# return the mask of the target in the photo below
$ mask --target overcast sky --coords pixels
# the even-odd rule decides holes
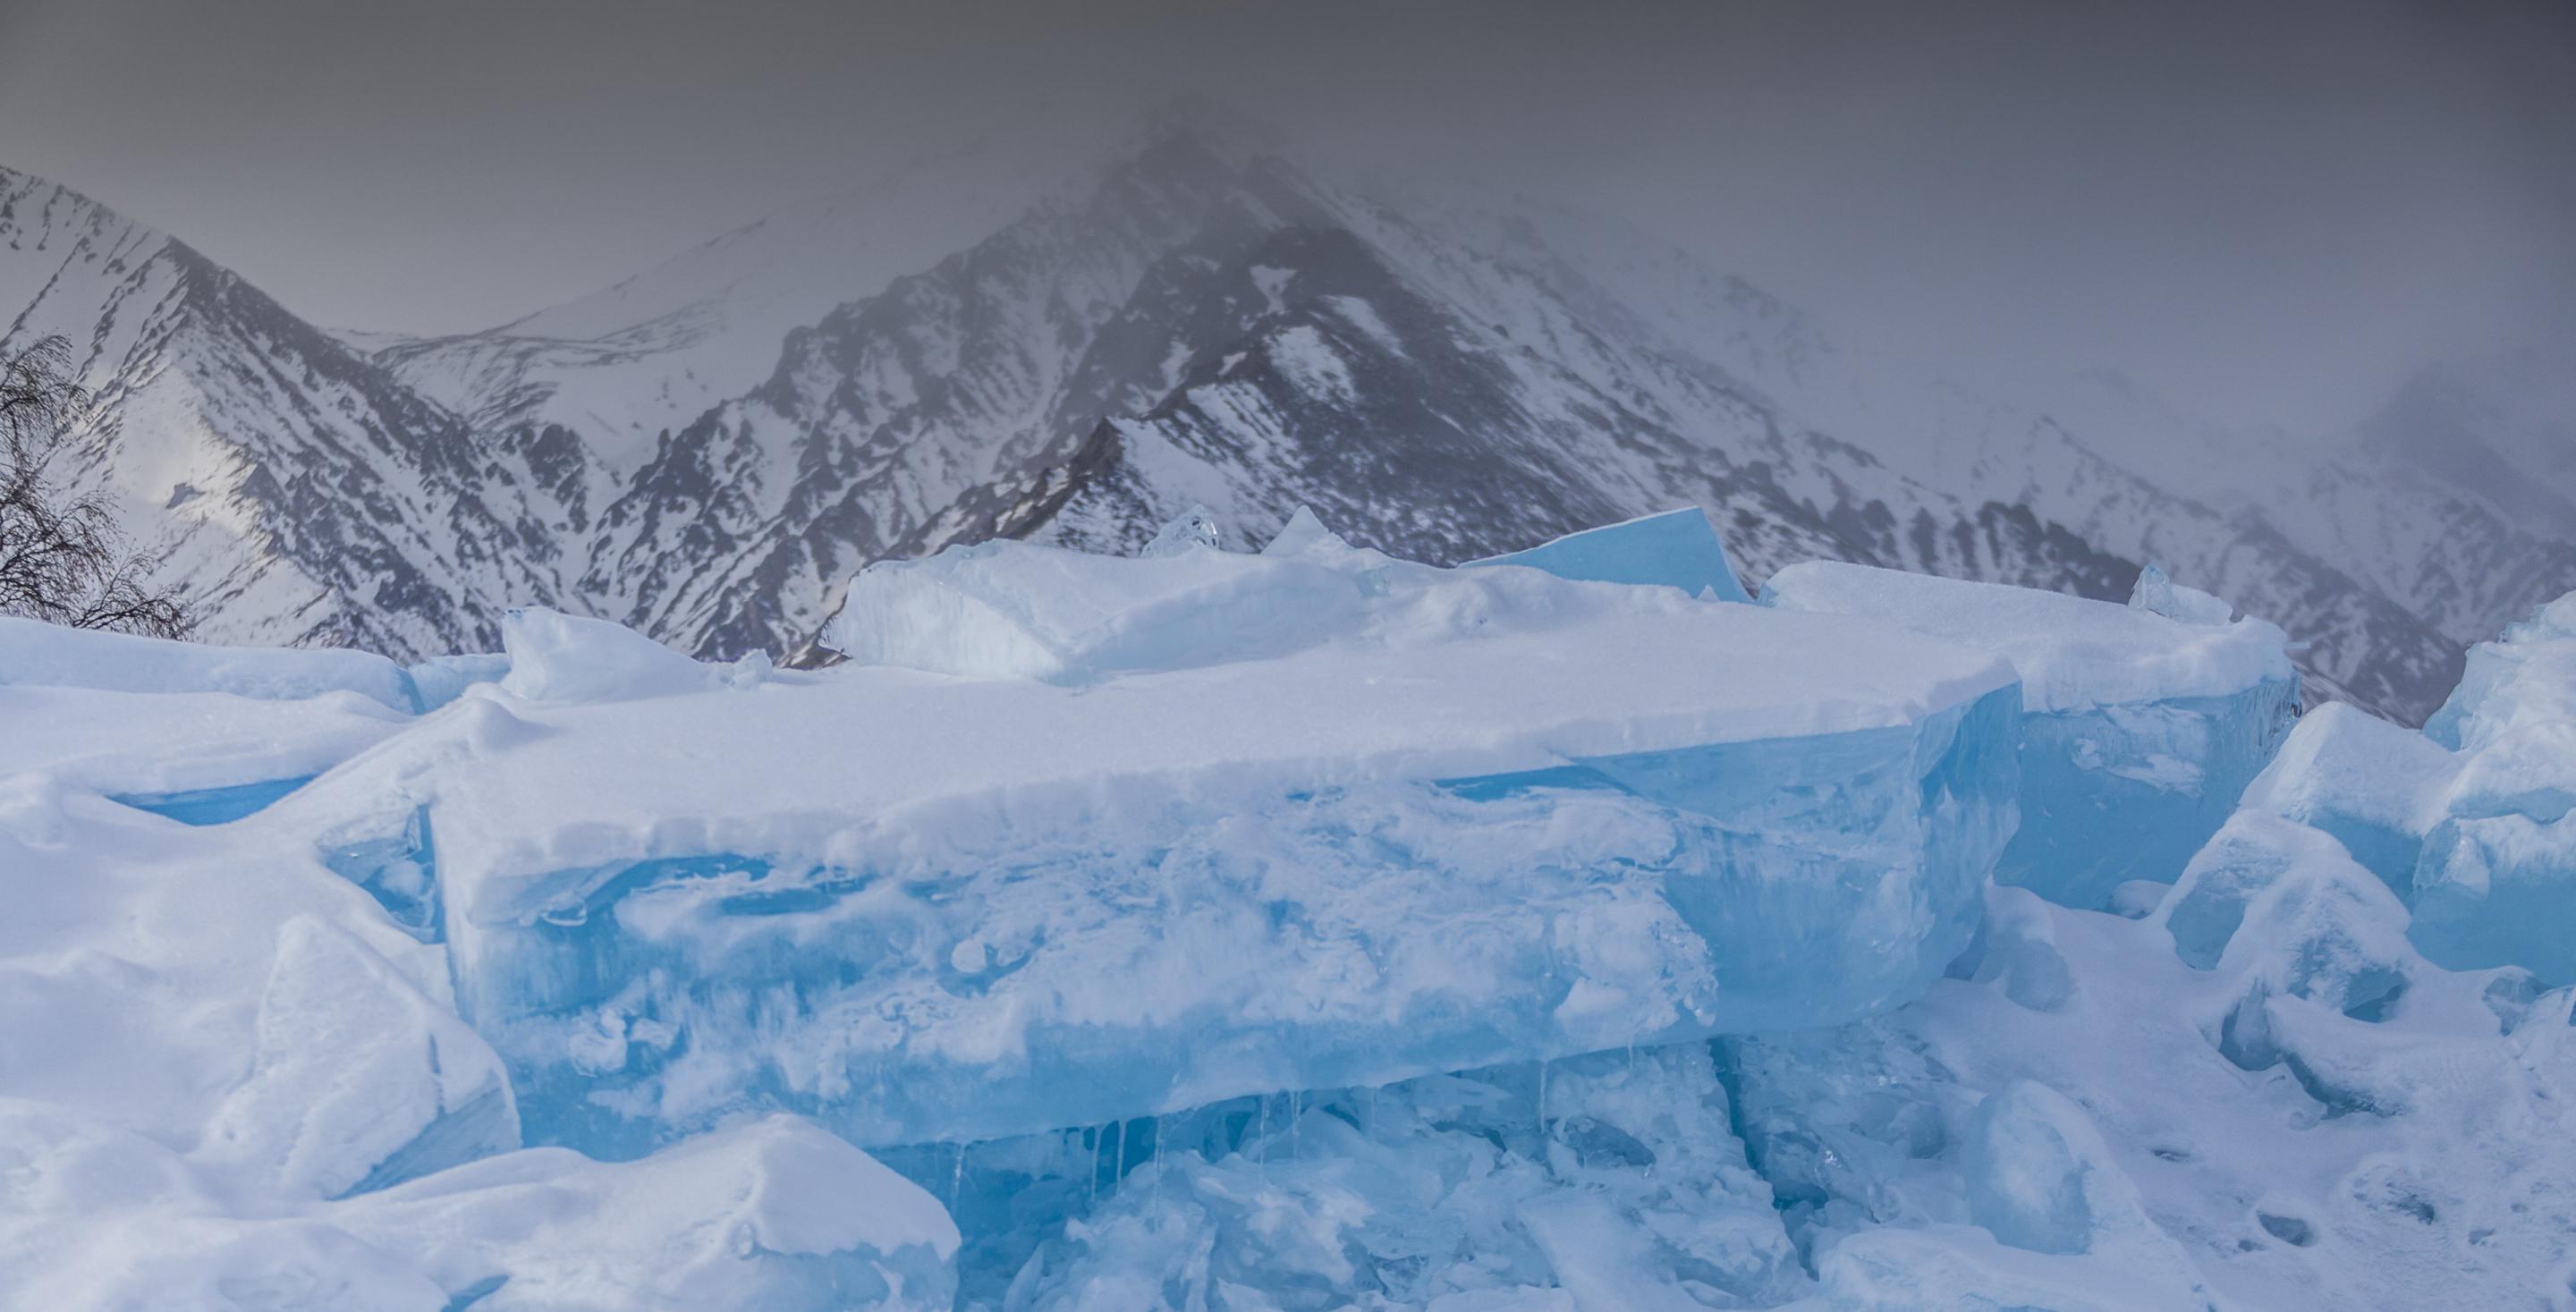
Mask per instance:
[[[809,3],[448,3],[399,7],[342,0],[0,0],[0,163],[50,176],[176,234],[326,325],[436,332],[489,326],[604,285],[798,198],[842,190],[985,134],[1110,116],[1179,87],[1198,87],[1277,125],[1332,167],[1437,172],[1575,202],[1629,218],[1779,292],[1847,333],[2000,367],[2122,367],[2225,422],[2329,426],[2357,414],[2409,367],[2576,321],[2576,3],[2004,4],[1387,4],[970,3],[890,7]]]

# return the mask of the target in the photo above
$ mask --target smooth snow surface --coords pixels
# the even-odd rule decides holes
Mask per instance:
[[[130,648],[36,627],[2,630],[17,678],[0,692],[0,1308],[449,1312],[964,1309],[974,1312],[1591,1312],[2570,1307],[2576,888],[2576,598],[2479,648],[2451,705],[2421,734],[2330,704],[2292,726],[2274,630],[2151,577],[2133,607],[1801,575],[1762,607],[1519,568],[1429,569],[1346,547],[1307,515],[1251,556],[1201,512],[1133,560],[1006,546],[869,571],[844,636],[874,657],[811,675],[692,661],[610,624],[527,610],[504,629],[508,652],[395,667],[401,707],[353,687],[342,653],[253,670],[223,648]]]

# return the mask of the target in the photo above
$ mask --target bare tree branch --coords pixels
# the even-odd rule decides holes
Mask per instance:
[[[66,445],[88,398],[72,379],[70,347],[61,337],[48,337],[0,361],[0,612],[69,626],[182,638],[193,628],[191,618],[175,596],[153,591],[147,580],[148,561],[129,550],[106,498],[100,494],[68,495],[50,481],[47,468]]]

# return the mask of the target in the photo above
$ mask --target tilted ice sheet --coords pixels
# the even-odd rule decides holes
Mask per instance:
[[[2023,684],[2024,705],[2033,713],[2078,712],[2108,706],[2238,694],[2266,681],[2295,679],[2281,629],[2257,619],[2195,624],[2152,611],[2034,589],[1968,581],[1834,562],[1804,562],[1778,571],[1763,587],[1764,602],[1784,610],[1876,617],[1903,628],[2009,659]]]
[[[2010,661],[2023,682],[2022,822],[1997,876],[2068,906],[2105,909],[2122,883],[2169,882],[2236,806],[2240,795],[2270,759],[2297,708],[2297,684],[2279,628],[2257,620],[2226,621],[2224,603],[2153,575],[2141,579],[2138,601],[2122,606],[2046,592],[1835,563],[1812,562],[1784,568],[1764,586],[1765,603],[1786,610],[1874,616],[1892,626],[1972,647]]]
[[[1674,587],[1693,597],[1709,595],[1720,601],[1748,603],[1753,599],[1745,590],[1714,527],[1703,508],[1687,507],[1569,534],[1531,548],[1471,562],[1475,566],[1526,566],[1568,579]]]

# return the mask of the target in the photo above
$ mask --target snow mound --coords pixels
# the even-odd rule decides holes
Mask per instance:
[[[510,609],[502,623],[507,668],[496,681],[508,693],[530,701],[568,703],[658,698],[722,687],[750,687],[767,676],[766,655],[757,655],[729,665],[704,665],[614,622],[567,615],[538,607]],[[492,673],[491,667],[477,664],[456,669],[451,676],[470,680]]]

